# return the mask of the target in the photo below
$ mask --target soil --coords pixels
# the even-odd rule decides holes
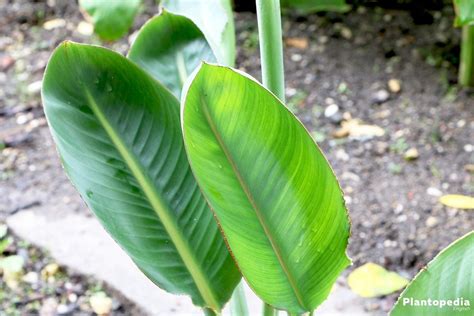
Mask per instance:
[[[286,13],[284,19],[286,83],[288,104],[313,134],[330,161],[344,189],[352,223],[352,234],[349,249],[355,267],[371,260],[410,278],[448,244],[473,229],[474,213],[445,207],[438,202],[439,195],[450,193],[474,195],[472,167],[474,160],[474,96],[472,91],[455,86],[459,49],[460,30],[453,28],[453,9],[447,5],[443,10],[424,12],[431,18],[415,19],[412,12],[361,7],[344,14],[327,13],[302,16]],[[61,167],[45,121],[38,89],[46,63],[53,49],[64,39],[103,45],[125,53],[130,37],[115,43],[101,43],[98,39],[79,33],[76,26],[84,19],[73,1],[42,1],[0,0],[0,139],[5,147],[0,154],[0,219],[36,205],[48,205],[48,212],[55,216],[70,212],[89,212],[67,179]],[[236,14],[238,57],[237,66],[259,79],[259,56],[255,14],[241,12]],[[343,123],[356,118],[370,125],[377,125],[385,131],[384,135],[371,137],[334,137]],[[134,32],[157,10],[152,1],[146,1],[146,6],[134,23]],[[65,25],[48,31],[41,25],[50,19],[64,19]],[[368,308],[387,310],[397,295],[393,295]],[[387,83],[392,79],[399,80],[400,92],[391,92]],[[403,157],[410,148],[416,148],[419,156],[409,161]],[[327,107],[335,108],[339,109],[331,116]]]

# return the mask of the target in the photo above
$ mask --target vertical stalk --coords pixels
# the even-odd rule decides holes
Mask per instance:
[[[263,311],[263,316],[273,316],[277,315],[276,312],[276,310],[271,306],[265,303],[264,302]]]
[[[216,312],[209,308],[203,308],[204,314],[206,316],[216,316],[220,315],[220,313],[216,313]]]
[[[284,73],[282,34],[282,29],[280,7],[280,0],[256,0],[260,50],[263,85],[277,96],[281,101],[285,102]]]
[[[283,57],[282,28],[281,19],[280,0],[256,0],[256,4],[258,25],[262,77],[263,85],[277,96],[283,102],[285,102],[284,68]],[[263,316],[276,316],[276,310],[268,304],[264,303],[263,310]]]
[[[459,83],[464,86],[474,87],[474,26],[465,25],[462,29],[461,52],[460,58]]]
[[[244,281],[241,281],[235,289],[231,299],[231,315],[234,316],[246,316],[249,314],[247,305],[246,300],[243,284]]]

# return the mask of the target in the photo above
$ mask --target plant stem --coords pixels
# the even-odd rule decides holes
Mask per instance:
[[[265,303],[264,302],[263,311],[263,316],[275,316],[276,314],[276,310],[271,306]]]
[[[459,83],[464,86],[474,87],[474,26],[465,25],[462,29],[461,52],[460,60],[459,79]]]
[[[215,316],[220,315],[220,313],[216,313],[214,310],[207,308],[203,308],[204,314],[206,316]]]
[[[280,0],[256,0],[256,4],[258,25],[260,51],[261,61],[262,77],[263,85],[277,96],[283,102],[285,102],[284,68],[283,59],[282,26],[281,21]],[[276,310],[271,306],[264,302],[263,311],[263,316],[276,316]]]
[[[242,281],[241,281],[237,287],[235,289],[231,299],[231,315],[234,316],[246,316],[249,314],[248,311],[245,294]]]
[[[260,50],[263,85],[271,91],[283,102],[285,102],[284,73],[282,34],[282,29],[280,7],[280,0],[256,0]]]

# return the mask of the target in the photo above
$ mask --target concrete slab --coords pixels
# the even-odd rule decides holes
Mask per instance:
[[[90,275],[97,279],[102,280],[119,291],[143,310],[153,316],[170,315],[181,315],[185,316],[202,315],[202,311],[194,306],[188,297],[172,295],[158,288],[142,274],[129,258],[105,231],[94,217],[87,216],[82,213],[69,213],[63,216],[51,216],[43,206],[19,212],[8,218],[7,223],[12,230],[22,238],[47,250],[58,262],[86,275]],[[317,315],[332,316],[340,316],[347,315],[362,316],[369,315],[364,309],[362,300],[342,285],[337,284],[329,298],[317,311]],[[260,301],[246,285],[246,295],[250,308],[251,315],[260,315],[262,306]],[[228,306],[223,314],[229,314]]]

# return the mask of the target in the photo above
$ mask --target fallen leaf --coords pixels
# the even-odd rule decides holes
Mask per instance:
[[[49,263],[51,264],[47,264],[41,271],[41,274],[44,279],[46,279],[55,275],[59,270],[59,265],[55,263]]]
[[[401,276],[394,272],[391,272],[376,264],[369,262],[351,272],[348,278],[348,284],[352,291],[361,296],[361,297],[370,298],[386,295],[397,291],[403,288],[408,284],[409,280]]]
[[[444,205],[449,207],[461,209],[474,209],[474,197],[464,196],[466,195],[449,194],[451,195],[445,195],[440,197],[439,201]]]
[[[469,164],[465,165],[465,170],[470,173],[474,173],[474,164]]]
[[[384,135],[385,133],[384,129],[376,125],[372,125],[362,124],[361,120],[355,119],[350,119],[341,123],[341,128],[334,132],[333,136],[337,138],[347,137],[360,138],[364,138],[379,137]]]
[[[48,21],[47,21],[43,24],[43,28],[46,30],[52,30],[56,28],[66,27],[66,21],[63,19],[53,19]]]
[[[297,38],[287,38],[285,41],[285,43],[289,46],[304,50],[308,48],[308,41],[306,38],[302,38],[301,37]]]
[[[22,276],[23,272],[24,261],[23,257],[17,255],[13,255],[0,259],[0,269],[3,274],[3,279],[9,288],[16,289]]]
[[[107,293],[101,292],[97,292],[90,297],[90,304],[94,312],[99,315],[105,315],[109,314],[112,308],[112,299],[105,294]]]

